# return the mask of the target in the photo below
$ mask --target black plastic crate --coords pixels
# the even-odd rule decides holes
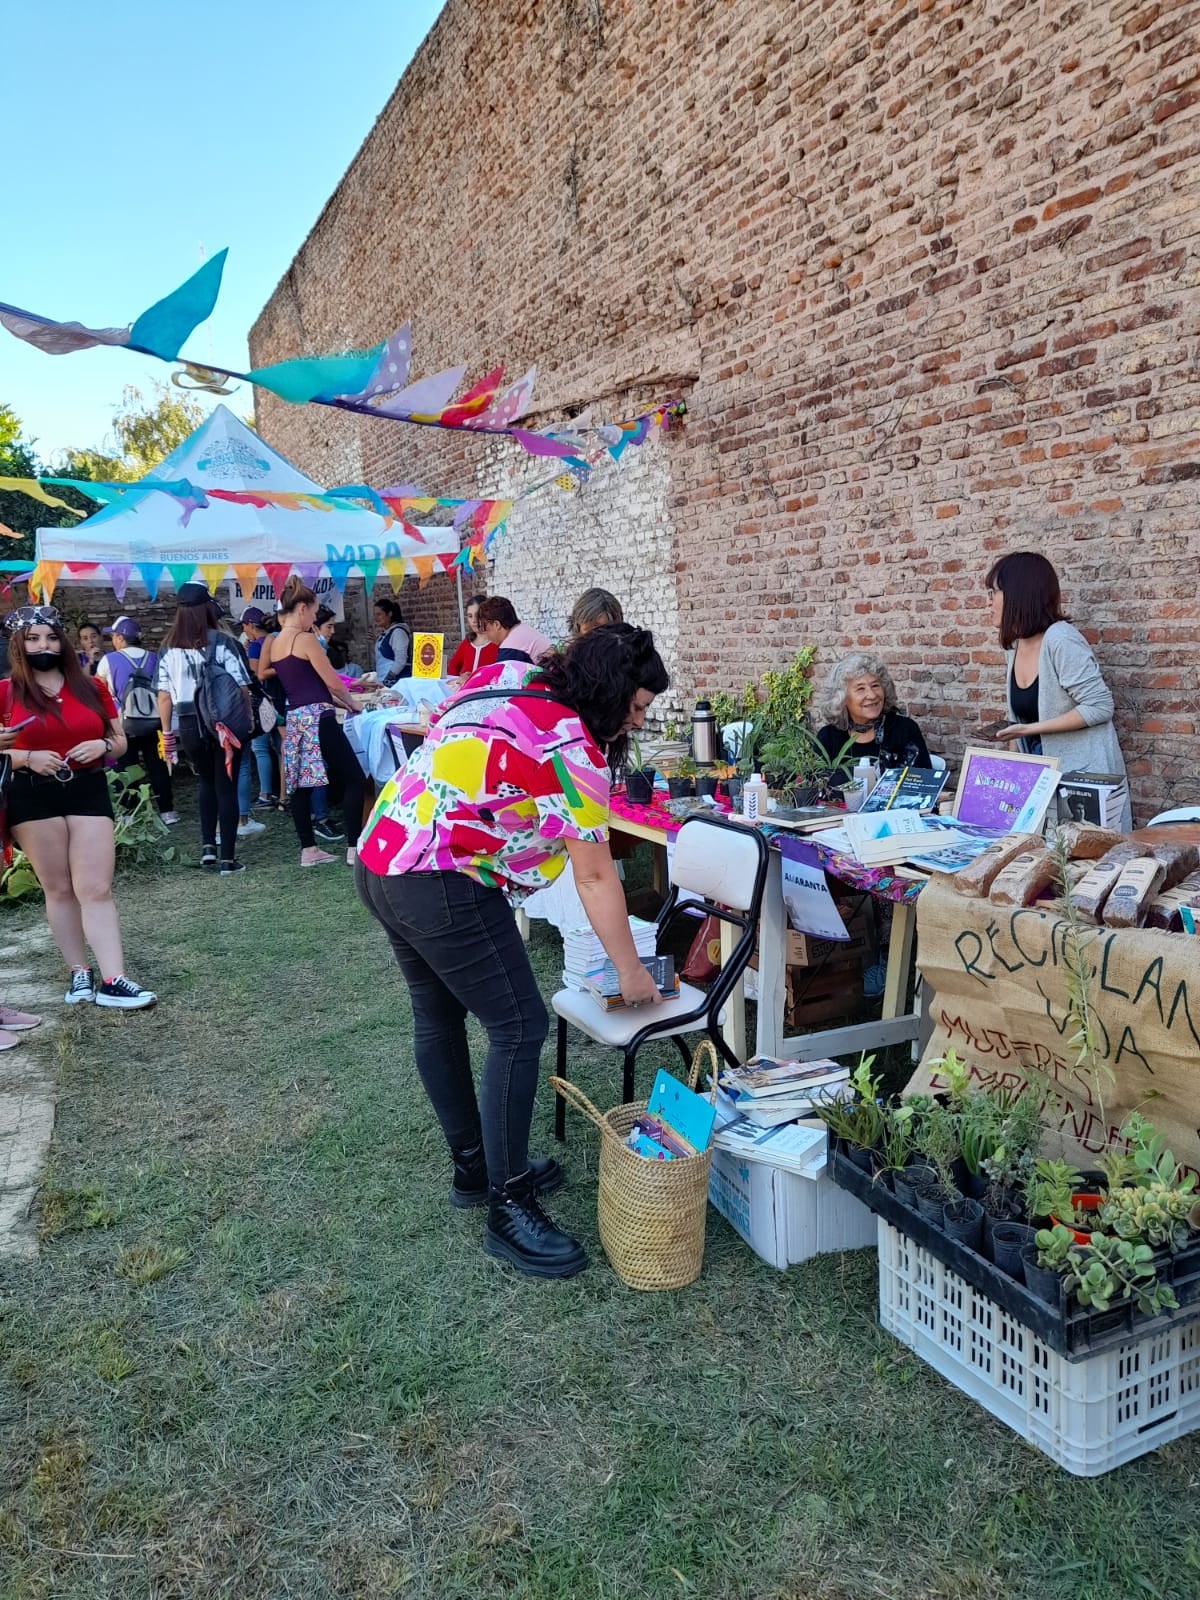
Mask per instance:
[[[1050,1305],[982,1255],[955,1240],[899,1200],[889,1188],[847,1158],[840,1141],[831,1141],[828,1171],[834,1182],[851,1192],[868,1207],[1031,1330],[1047,1345],[1069,1361],[1080,1361],[1097,1352],[1119,1346],[1157,1329],[1196,1318],[1195,1304],[1200,1300],[1200,1245],[1172,1259],[1171,1271],[1160,1276],[1173,1285],[1181,1311],[1151,1318],[1139,1313],[1131,1301],[1098,1313],[1075,1305],[1068,1308],[1061,1290],[1059,1308]]]

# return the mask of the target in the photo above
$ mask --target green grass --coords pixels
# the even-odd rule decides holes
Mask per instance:
[[[448,1162],[411,1068],[408,997],[343,868],[301,872],[289,826],[281,820],[244,852],[253,870],[224,883],[185,868],[119,882],[131,973],[163,996],[153,1014],[67,1013],[57,1030],[58,1123],[40,1208],[41,1259],[3,1267],[0,1334],[0,1588],[2,1600],[188,1600],[414,1596],[440,1600],[662,1597],[1112,1600],[1200,1595],[1200,1443],[1186,1440],[1096,1482],[1070,1480],[878,1330],[873,1252],[822,1258],[781,1275],[758,1261],[714,1214],[702,1279],[680,1294],[638,1296],[614,1279],[595,1240],[595,1144],[578,1117],[569,1125],[568,1186],[552,1208],[593,1250],[590,1271],[564,1285],[528,1283],[481,1255],[482,1217],[447,1206]],[[584,1047],[572,1071],[602,1106],[618,1098],[615,1058]],[[548,991],[559,959],[556,939],[536,928],[531,952]],[[543,1090],[536,1111],[536,1148],[551,1149],[552,1100]]]

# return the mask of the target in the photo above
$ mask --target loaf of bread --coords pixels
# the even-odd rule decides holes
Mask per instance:
[[[1044,890],[1054,882],[1055,863],[1050,851],[1040,844],[1019,854],[1006,865],[993,880],[989,892],[989,899],[993,904],[1009,906],[1027,906],[1032,904]]]
[[[1119,865],[1123,866],[1135,859],[1148,856],[1150,852],[1150,846],[1122,838],[1119,842],[1107,850],[1099,859],[1098,864],[1104,866]]]
[[[1120,832],[1085,822],[1072,821],[1059,825],[1055,837],[1057,843],[1065,843],[1069,859],[1094,861],[1103,857],[1107,851],[1122,842],[1123,836]]]
[[[1102,861],[1095,862],[1079,883],[1072,887],[1068,896],[1068,903],[1083,921],[1098,924],[1106,900],[1120,877],[1126,863],[1120,861],[1107,865]]]
[[[1146,907],[1145,926],[1179,932],[1184,926],[1182,914],[1185,907],[1192,913],[1193,925],[1200,914],[1200,872],[1194,872],[1173,888],[1165,888],[1150,900]]]
[[[1149,856],[1129,862],[1124,866],[1116,883],[1107,897],[1102,914],[1104,924],[1111,927],[1132,928],[1142,924],[1148,903],[1162,885],[1167,870],[1162,863]]]
[[[1018,833],[996,841],[986,847],[975,859],[953,876],[952,882],[956,892],[963,895],[983,896],[987,894],[994,879],[1016,857],[1033,848],[1039,841],[1035,835]]]
[[[1151,843],[1148,847],[1150,855],[1166,869],[1162,888],[1168,891],[1181,883],[1200,866],[1200,851],[1195,844],[1167,842]]]

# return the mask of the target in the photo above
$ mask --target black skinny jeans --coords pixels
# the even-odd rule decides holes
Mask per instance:
[[[365,787],[365,781],[361,766],[334,713],[330,711],[319,719],[318,727],[320,747],[329,780],[331,798],[341,800],[346,841],[349,847],[356,847],[361,826]],[[314,848],[315,842],[312,826],[312,789],[301,788],[293,791],[290,802],[293,819],[302,848]]]
[[[174,811],[173,786],[170,770],[158,753],[158,733],[138,735],[128,740],[126,754],[116,762],[117,771],[123,771],[136,764],[143,769],[160,812]]]
[[[362,902],[383,927],[411,992],[416,1068],[451,1149],[466,1149],[483,1140],[490,1183],[498,1187],[529,1169],[528,1141],[541,1052],[548,1030],[548,1016],[512,912],[502,893],[455,871],[379,877],[358,862],[355,883]],[[470,1011],[487,1032],[488,1048],[476,1097],[464,1019]]]
[[[217,845],[219,836],[219,860],[232,862],[235,858],[238,817],[237,781],[239,764],[246,752],[240,749],[233,750],[232,776],[226,774],[225,755],[218,743],[205,735],[195,714],[181,710],[179,717],[179,737],[184,751],[196,772],[198,781],[198,803],[203,845]]]

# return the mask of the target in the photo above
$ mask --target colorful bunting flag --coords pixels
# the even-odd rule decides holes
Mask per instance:
[[[177,592],[187,583],[191,582],[196,568],[196,562],[177,562],[167,563],[167,569],[170,573],[173,586]]]
[[[200,570],[204,583],[211,593],[215,593],[223,582],[229,565],[223,561],[216,563],[200,563]]]
[[[270,583],[277,599],[281,599],[283,592],[291,571],[291,562],[282,562],[280,563],[264,563],[263,568]]]
[[[430,580],[435,564],[433,556],[418,556],[411,559],[419,581],[419,586],[422,590]]]
[[[252,594],[258,582],[259,565],[255,564],[234,564],[233,569],[237,583],[243,598],[248,599]]]
[[[130,565],[121,563],[112,563],[107,566],[109,580],[118,604],[123,604],[131,569]]]
[[[39,564],[39,582],[41,593],[45,602],[49,603],[52,599],[59,576],[62,570],[63,563],[55,561],[45,561]]]
[[[382,563],[380,559],[370,559],[368,560],[361,560],[357,563],[358,569],[363,578],[366,591],[368,595],[372,592],[380,567]]]
[[[349,572],[354,563],[346,560],[334,560],[326,563],[332,582],[339,593],[343,592],[348,578]]]
[[[162,577],[165,568],[163,563],[139,562],[135,566],[152,602],[156,600]]]

